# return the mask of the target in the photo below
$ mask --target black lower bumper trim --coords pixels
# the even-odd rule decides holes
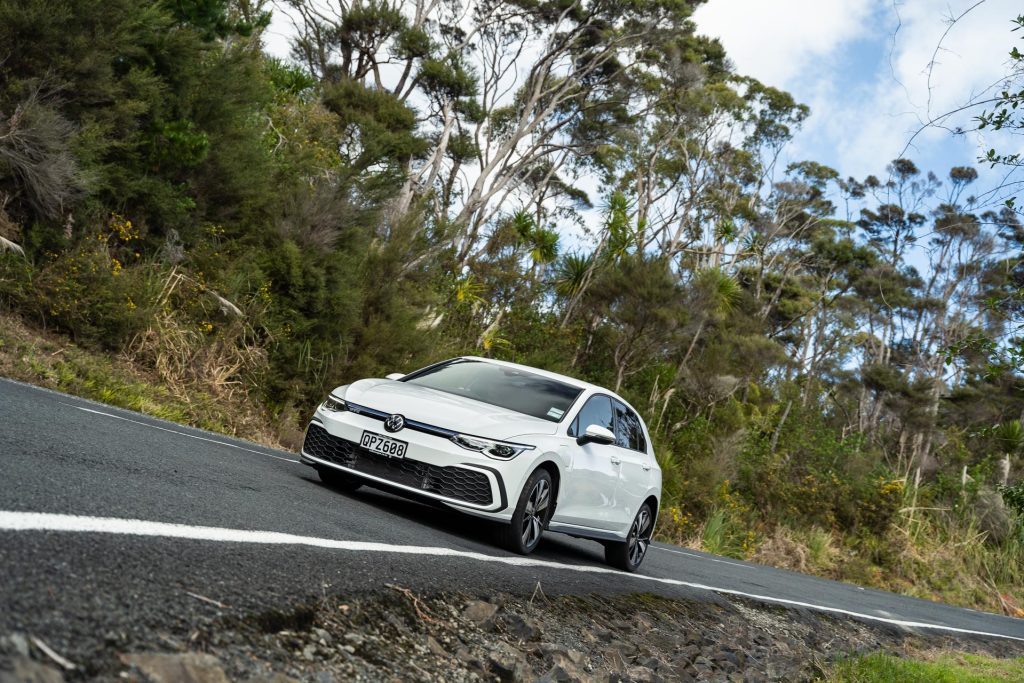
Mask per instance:
[[[436,466],[409,458],[396,459],[374,453],[354,442],[331,435],[318,423],[310,423],[302,450],[312,457],[397,484],[447,498],[480,506],[487,506],[493,504],[490,480],[485,473],[477,470],[453,466]],[[497,480],[503,504],[505,500],[504,487],[500,475],[495,471],[491,470]]]

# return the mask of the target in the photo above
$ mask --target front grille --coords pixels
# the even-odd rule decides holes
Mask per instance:
[[[356,451],[357,445],[346,440],[334,437],[323,428],[315,424],[311,424],[307,430],[303,450],[310,455],[329,462],[350,468],[354,467],[357,458]]]
[[[490,481],[484,473],[458,467],[436,466],[408,458],[396,459],[374,453],[353,442],[331,435],[322,427],[315,423],[308,426],[303,451],[316,458],[392,482],[438,495],[479,505],[489,505],[492,501]]]

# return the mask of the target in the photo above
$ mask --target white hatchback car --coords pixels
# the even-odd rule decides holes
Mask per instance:
[[[350,491],[364,484],[429,498],[462,511],[501,522],[502,543],[517,553],[528,554],[536,548],[545,529],[603,542],[608,563],[623,570],[636,571],[644,558],[653,533],[661,495],[662,478],[644,422],[624,400],[605,389],[561,375],[511,363],[475,357],[459,357],[404,375],[389,375],[387,379],[365,379],[335,389],[318,408],[307,429],[301,460],[316,469],[324,483]]]

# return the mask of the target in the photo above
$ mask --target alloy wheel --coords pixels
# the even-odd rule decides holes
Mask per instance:
[[[530,494],[523,516],[521,533],[524,547],[531,548],[538,543],[542,532],[548,507],[550,502],[550,483],[545,479],[539,479],[534,486]]]
[[[644,505],[640,510],[632,525],[628,539],[628,557],[631,564],[637,566],[642,562],[650,543],[653,529],[653,518],[648,507]]]

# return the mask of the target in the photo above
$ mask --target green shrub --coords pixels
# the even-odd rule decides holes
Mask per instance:
[[[747,557],[754,547],[755,533],[750,530],[748,521],[740,511],[726,507],[714,509],[707,519],[699,535],[701,549],[712,554],[743,559]]]
[[[871,465],[872,458],[861,450],[861,444],[857,438],[843,438],[815,411],[794,408],[777,437],[773,431],[752,432],[741,455],[737,491],[768,520],[791,522],[794,526],[813,525],[849,532],[860,532],[881,535],[891,526],[903,502],[903,483],[887,476],[883,468]]]
[[[1000,659],[977,655],[949,653],[924,661],[897,657],[879,653],[875,653],[843,661],[837,664],[825,680],[837,683],[888,683],[894,681],[909,683],[987,683],[993,681],[1021,680],[1024,675],[1024,659]]]
[[[1012,486],[1006,486],[1001,488],[1001,492],[1003,499],[1009,508],[1015,511],[1017,515],[1024,517],[1024,481]]]
[[[140,254],[131,248],[138,234],[127,220],[115,214],[106,228],[80,240],[74,247],[60,254],[49,253],[31,281],[32,289],[24,294],[45,320],[68,332],[77,340],[119,350],[138,332],[144,328],[147,315],[151,313],[157,294],[153,267],[139,262]]]

